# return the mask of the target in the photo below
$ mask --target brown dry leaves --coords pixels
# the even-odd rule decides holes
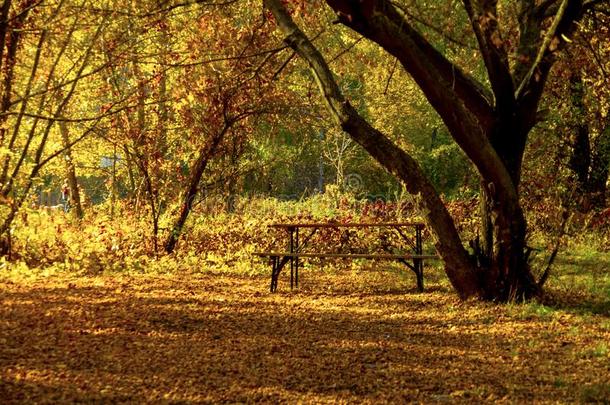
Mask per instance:
[[[304,271],[301,292],[289,293],[284,279],[277,294],[267,293],[268,278],[228,274],[109,276],[81,279],[62,275],[26,281],[0,281],[0,398],[7,402],[347,402],[367,403],[496,401],[501,402],[566,402],[586,400],[609,400],[610,359],[607,352],[610,336],[608,318],[598,315],[579,316],[556,310],[549,316],[526,315],[522,307],[504,307],[457,301],[452,294],[441,289],[423,294],[414,293],[393,274],[361,271],[332,274],[319,269]]]

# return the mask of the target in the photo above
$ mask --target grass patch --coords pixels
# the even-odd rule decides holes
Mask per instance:
[[[531,320],[535,319],[540,320],[548,320],[552,319],[557,312],[557,309],[537,302],[530,302],[522,304],[509,304],[507,307],[509,314],[517,319],[524,320]]]
[[[601,358],[610,357],[610,350],[607,343],[600,343],[595,346],[585,351],[581,352],[581,356],[588,359],[591,358]]]
[[[542,301],[547,306],[581,314],[596,314],[610,316],[610,256],[610,252],[602,252],[594,250],[592,246],[582,245],[574,245],[561,253],[556,262],[551,276],[545,288],[546,295]]]
[[[589,385],[582,388],[580,396],[580,401],[584,403],[589,403],[610,404],[610,384],[606,383]]]

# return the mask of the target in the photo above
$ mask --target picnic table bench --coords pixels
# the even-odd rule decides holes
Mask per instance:
[[[424,260],[440,258],[435,254],[423,254],[423,231],[425,224],[418,222],[387,222],[385,223],[280,223],[270,224],[268,227],[286,231],[287,239],[287,250],[281,251],[274,251],[254,252],[253,256],[269,258],[272,269],[270,291],[274,293],[277,289],[279,275],[286,264],[290,263],[290,288],[298,287],[299,277],[300,258],[368,259],[379,260],[395,260],[404,264],[416,274],[417,288],[421,293],[424,289],[423,270]],[[369,253],[337,252],[321,251],[322,249],[303,251],[315,234],[321,229],[330,228],[336,230],[343,228],[384,228],[394,231],[407,246],[406,250],[401,246],[385,246],[383,253],[373,252]],[[308,233],[303,239],[300,234],[309,229]],[[410,234],[406,230],[411,230]]]

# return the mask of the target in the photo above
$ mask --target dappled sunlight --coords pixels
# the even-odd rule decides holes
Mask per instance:
[[[558,310],[552,317],[520,317],[515,308],[461,302],[449,293],[409,294],[376,294],[353,285],[337,296],[306,291],[267,294],[267,278],[201,274],[193,275],[72,278],[53,277],[23,282],[16,280],[2,282],[0,373],[3,397],[10,402],[53,400],[58,402],[117,401],[143,402],[156,401],[250,402],[254,401],[357,402],[384,402],[460,400],[556,401],[577,400],[586,384],[605,384],[609,356],[603,344],[610,340],[610,331],[599,326],[601,319],[593,317],[577,319]],[[587,328],[587,335],[569,333],[574,325]],[[342,283],[342,275],[335,275],[337,283]],[[334,279],[327,275],[324,284]]]

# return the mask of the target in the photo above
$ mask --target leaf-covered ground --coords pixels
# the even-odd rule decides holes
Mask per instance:
[[[25,279],[6,278],[0,282],[0,397],[2,403],[145,402],[177,403],[262,402],[351,403],[452,402],[488,401],[514,403],[530,402],[555,403],[610,400],[610,320],[607,315],[554,309],[535,304],[504,306],[459,302],[449,290],[434,286],[424,295],[413,292],[412,279],[403,280],[394,274],[365,271],[325,272],[318,269],[304,273],[300,291],[289,292],[283,279],[278,294],[269,294],[267,276],[244,276],[236,273],[81,277],[58,275]]]

